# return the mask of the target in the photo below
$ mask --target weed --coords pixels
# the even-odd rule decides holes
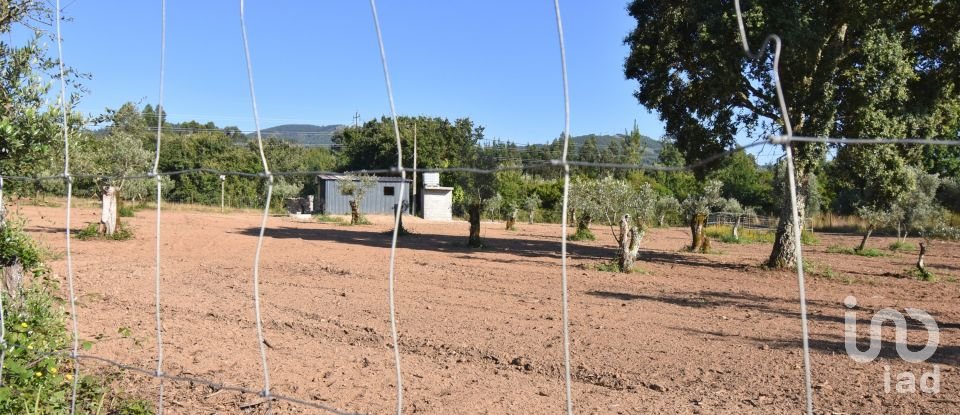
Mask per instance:
[[[894,252],[913,251],[917,248],[914,245],[907,242],[896,241],[896,242],[890,244],[888,247],[889,250]]]
[[[912,268],[904,272],[907,277],[916,279],[921,281],[932,282],[937,282],[937,276],[928,270],[924,269],[923,270],[915,268]]]
[[[133,207],[125,205],[123,205],[118,208],[118,213],[119,217],[134,217],[137,209]]]
[[[321,223],[330,223],[343,225],[347,222],[341,217],[324,214],[314,215],[315,220]]]
[[[592,241],[596,239],[595,235],[588,229],[578,229],[576,233],[575,233],[567,239],[574,241]]]
[[[867,257],[881,257],[886,255],[878,249],[874,248],[867,248],[860,250],[855,248],[845,247],[837,245],[830,245],[826,250],[827,253],[835,253],[851,255],[857,255]]]
[[[609,261],[604,261],[593,265],[592,268],[598,271],[607,272],[613,272],[618,273],[622,272],[622,271],[617,260],[611,260]],[[636,266],[631,269],[630,273],[647,274],[648,272]]]
[[[74,232],[74,236],[78,239],[86,241],[87,240],[113,240],[120,241],[132,239],[134,236],[132,230],[128,227],[118,222],[118,226],[113,235],[109,236],[100,233],[99,230],[100,227],[98,223],[90,223],[83,229]]]

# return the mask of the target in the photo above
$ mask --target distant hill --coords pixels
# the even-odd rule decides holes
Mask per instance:
[[[320,126],[309,124],[284,124],[260,130],[263,138],[275,138],[284,140],[294,144],[306,146],[321,146],[328,145],[333,143],[332,138],[335,133],[345,127],[342,125],[332,125]],[[248,137],[253,137],[253,134],[248,134]]]

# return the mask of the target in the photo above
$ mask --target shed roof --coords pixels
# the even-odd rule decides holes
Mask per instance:
[[[412,182],[412,179],[401,179],[400,177],[388,176],[372,176],[376,182],[383,183],[398,183],[402,181],[407,182]],[[322,180],[336,180],[347,175],[341,174],[321,174],[316,177]]]

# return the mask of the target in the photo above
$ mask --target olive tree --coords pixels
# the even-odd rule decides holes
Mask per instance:
[[[890,214],[890,220],[897,230],[897,237],[899,242],[905,242],[911,231],[916,231],[922,234],[926,229],[930,229],[937,219],[942,217],[942,209],[936,200],[937,192],[941,182],[937,174],[928,174],[917,168],[911,167],[906,170],[912,185],[910,190],[901,194],[893,204]]]
[[[709,241],[705,234],[705,226],[707,217],[712,209],[719,206],[725,200],[719,195],[723,184],[717,180],[710,180],[705,183],[702,192],[687,197],[683,202],[681,207],[690,226],[692,237],[692,242],[689,248],[692,251],[696,251],[705,252],[709,250]]]
[[[681,206],[679,201],[674,197],[669,195],[665,195],[657,198],[654,208],[655,216],[657,220],[657,225],[662,228],[667,222],[667,218],[676,216],[680,212]]]
[[[542,202],[538,194],[533,193],[524,199],[524,208],[528,214],[528,223],[533,225],[534,221],[536,212],[539,210]]]
[[[351,197],[349,204],[351,211],[351,225],[361,224],[362,220],[362,214],[360,207],[367,190],[375,186],[376,182],[376,177],[362,174],[360,175],[347,175],[341,176],[336,179],[337,185],[341,193]]]
[[[592,218],[608,226],[612,235],[618,246],[616,260],[618,269],[622,272],[630,272],[637,258],[641,242],[648,228],[648,224],[654,215],[654,205],[657,197],[649,184],[645,184],[638,191],[625,181],[608,176],[598,180],[576,180],[574,201],[582,217]]]

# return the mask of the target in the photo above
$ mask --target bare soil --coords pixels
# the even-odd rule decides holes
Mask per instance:
[[[771,246],[713,243],[716,254],[683,253],[690,234],[682,228],[651,230],[643,241],[639,273],[621,274],[595,270],[614,251],[610,231],[596,226],[597,241],[570,243],[569,297],[573,403],[578,414],[800,414],[804,411],[800,316],[796,273],[761,268]],[[397,257],[397,295],[405,413],[452,414],[556,414],[565,410],[562,361],[559,225],[518,225],[519,231],[505,231],[501,223],[483,223],[484,250],[466,248],[467,222],[435,223],[405,217],[405,226],[416,234],[400,239]],[[825,253],[829,245],[856,246],[858,235],[819,234],[819,244],[804,247],[810,268],[807,280],[815,407],[818,414],[957,414],[960,408],[960,243],[934,242],[925,261],[940,281],[926,282],[902,277],[915,261],[915,253],[893,253],[886,249],[892,238],[872,238],[871,244],[889,255],[875,258]],[[353,226],[307,222],[276,216],[269,218],[261,265],[262,309],[272,392],[353,412],[385,414],[395,411],[395,376],[388,318],[387,283],[391,217],[372,217],[373,225]],[[264,386],[254,325],[252,271],[260,216],[253,212],[225,214],[170,209],[162,215],[162,308],[166,372],[257,390]],[[153,371],[156,352],[154,309],[154,213],[148,209],[123,220],[135,230],[134,241],[72,241],[81,338],[96,342],[89,353]],[[870,363],[856,363],[844,349],[844,297],[855,295],[861,348],[866,348],[869,319],[881,308],[920,308],[933,315],[940,327],[939,349],[924,363],[908,363],[897,356],[892,325],[884,327],[881,357]],[[259,396],[167,381],[167,413],[266,413]],[[54,252],[64,252],[64,208],[20,205],[30,231]],[[939,367],[939,393],[897,393],[898,376],[907,371],[918,377]],[[146,399],[156,399],[157,380],[124,370],[118,386]],[[927,338],[923,325],[911,320],[908,341],[913,351],[923,346]],[[73,222],[75,230],[99,218],[95,208],[75,208]],[[319,413],[323,412],[278,401],[272,413]],[[85,359],[81,371],[117,373],[118,368]],[[65,276],[65,259],[60,255],[51,265],[58,278]],[[892,375],[891,392],[884,392],[887,369]]]

